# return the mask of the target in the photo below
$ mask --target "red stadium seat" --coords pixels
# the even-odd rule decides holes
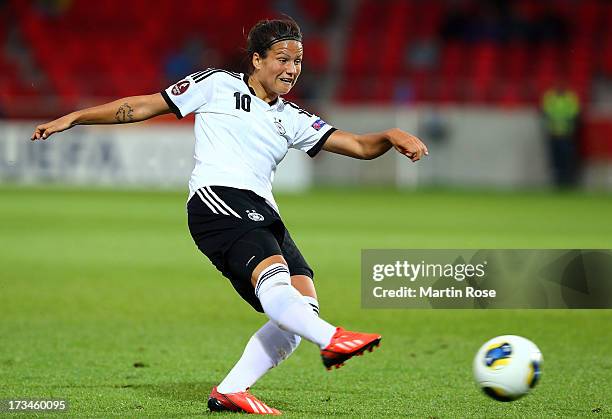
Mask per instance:
[[[329,62],[329,57],[328,44],[326,39],[322,37],[311,37],[306,39],[304,43],[305,53],[305,65],[308,70],[317,73],[323,73],[328,70]]]
[[[558,80],[567,80],[586,101],[590,98],[590,86],[595,76],[612,77],[612,35],[608,35],[612,20],[612,3],[598,0],[566,1],[518,0],[510,3],[514,13],[526,22],[534,22],[552,11],[568,22],[569,42],[545,38],[532,44],[528,36],[512,38],[508,43],[476,38],[443,40],[441,36],[442,25],[454,6],[445,1],[364,0],[355,4],[342,51],[330,51],[327,33],[335,29],[328,24],[334,21],[335,5],[323,0],[299,0],[296,5],[305,22],[305,70],[319,76],[329,72],[331,53],[343,56],[335,98],[344,102],[379,101],[437,101],[445,103],[496,103],[506,106],[538,104],[540,93]],[[189,0],[178,3],[168,0],[160,0],[153,3],[146,0],[102,0],[98,2],[75,0],[66,3],[66,10],[51,17],[38,9],[38,3],[9,0],[10,18],[17,24],[37,70],[48,79],[45,95],[60,94],[67,103],[88,95],[109,97],[155,91],[165,86],[166,60],[180,52],[192,39],[201,39],[203,48],[213,49],[220,57],[213,64],[235,69],[246,37],[245,31],[259,19],[279,15],[271,9],[276,4],[271,0],[252,2],[229,0],[220,2]],[[0,60],[0,68],[3,72],[0,84],[14,95],[27,88],[27,82],[4,61]],[[431,63],[422,67],[414,64],[411,48],[419,42],[427,42],[434,46]],[[468,1],[457,3],[470,16],[477,16],[478,3]],[[7,37],[4,24],[0,30],[0,42]]]

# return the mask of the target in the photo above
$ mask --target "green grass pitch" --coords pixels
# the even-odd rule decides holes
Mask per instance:
[[[403,192],[391,190],[331,190],[277,196],[287,226],[315,270],[322,316],[333,323],[360,330],[383,333],[382,346],[373,353],[350,361],[344,368],[328,372],[322,367],[317,349],[306,341],[289,360],[263,378],[252,390],[254,394],[291,417],[345,416],[350,417],[612,417],[612,310],[455,310],[364,310],[360,308],[360,249],[365,248],[612,248],[612,197],[592,194],[506,193],[437,191]],[[195,248],[186,227],[185,193],[81,190],[3,186],[0,191],[0,398],[67,398],[70,417],[123,417],[146,416],[181,417],[207,415],[206,402],[209,389],[220,381],[240,355],[247,338],[266,320],[241,301],[229,284]],[[470,364],[478,347],[488,338],[505,333],[521,334],[534,340],[544,353],[543,379],[532,394],[514,403],[500,403],[486,398],[473,383]]]

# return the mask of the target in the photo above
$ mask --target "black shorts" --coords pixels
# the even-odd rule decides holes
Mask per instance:
[[[255,295],[251,279],[252,270],[266,257],[281,254],[287,262],[291,275],[305,275],[313,279],[313,272],[294,242],[279,215],[263,198],[251,191],[221,186],[208,186],[198,190],[187,204],[189,230],[195,243],[221,273],[230,280],[237,292],[257,311],[264,312],[258,299]]]

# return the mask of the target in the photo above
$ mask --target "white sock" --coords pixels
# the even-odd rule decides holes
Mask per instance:
[[[255,292],[259,299],[266,315],[280,328],[298,335],[318,345],[321,349],[327,346],[336,330],[335,327],[321,319],[316,315],[300,293],[291,285],[289,271],[285,265],[278,263],[270,266],[261,272],[256,285]]]
[[[280,329],[273,322],[268,321],[251,337],[244,350],[242,356],[218,387],[218,391],[225,394],[244,391],[251,386],[270,369],[276,366],[290,355],[297,347],[301,341],[300,337],[292,333]]]
[[[319,304],[317,299],[313,297],[307,296],[302,296],[302,297],[306,303],[308,303],[310,307],[317,316],[319,316],[320,315],[319,310]]]
[[[277,365],[292,354],[301,342],[301,337],[290,332],[282,330],[271,321],[267,321],[249,340],[240,359],[216,389],[221,393],[225,394],[245,391],[250,387],[269,370]],[[317,300],[313,297],[303,296],[304,300],[311,306],[312,310],[318,314],[319,308]]]

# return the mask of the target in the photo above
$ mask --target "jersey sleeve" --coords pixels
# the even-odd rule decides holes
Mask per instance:
[[[212,100],[214,78],[210,77],[203,79],[197,75],[206,72],[201,72],[189,75],[180,81],[161,92],[162,96],[173,113],[180,119],[189,114],[197,110]]]
[[[291,145],[291,148],[299,149],[307,153],[310,157],[314,157],[322,148],[329,136],[337,129],[327,123],[317,115],[311,114],[291,103],[287,103],[296,109],[297,114],[294,120],[294,139]]]

